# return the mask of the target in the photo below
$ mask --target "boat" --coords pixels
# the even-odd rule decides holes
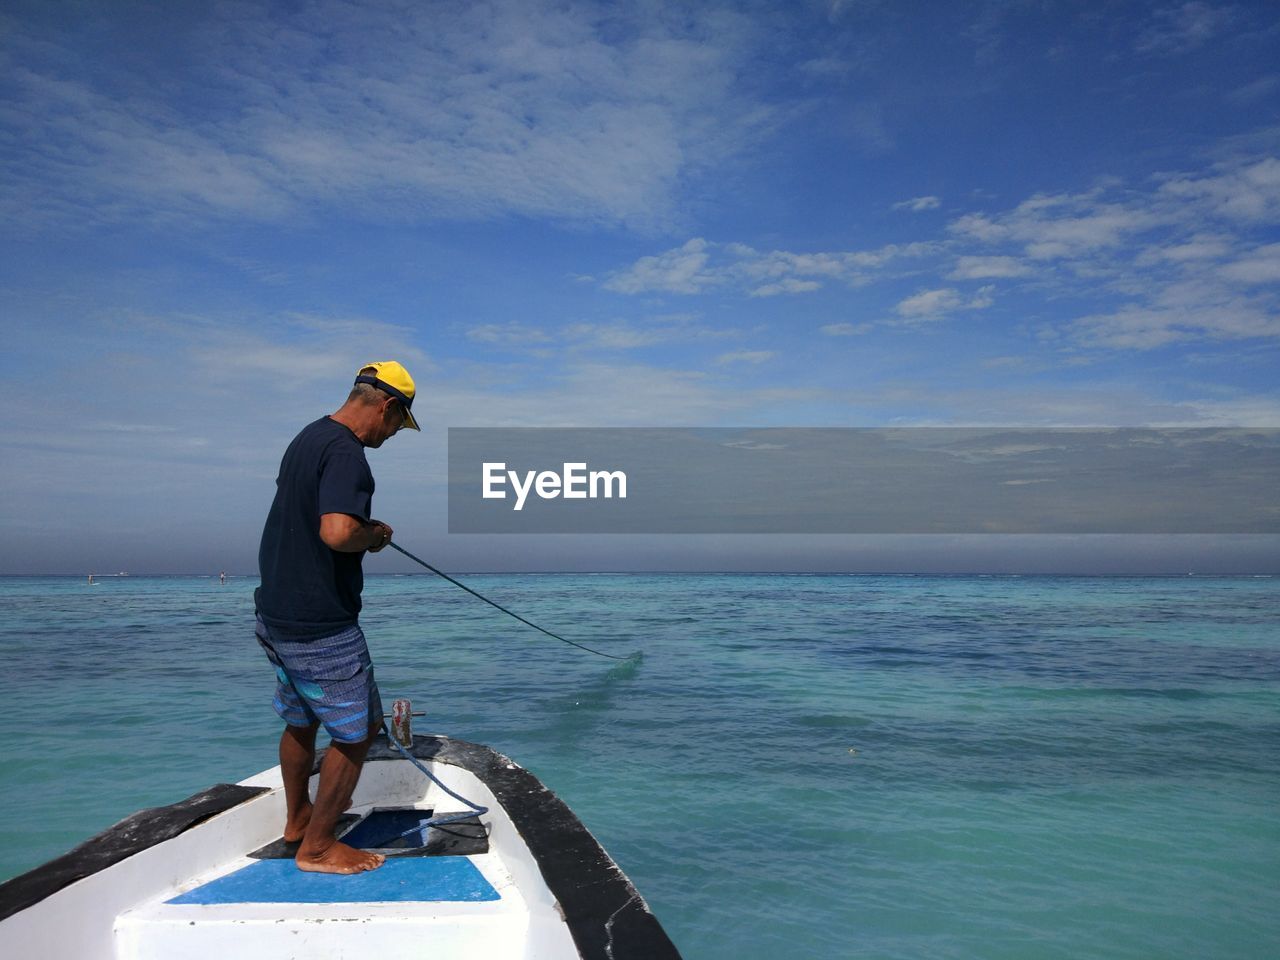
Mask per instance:
[[[500,960],[504,958],[678,960],[680,954],[633,884],[565,803],[528,771],[490,747],[444,736],[424,736],[389,726],[371,745],[352,804],[338,827],[342,841],[386,854],[385,864],[369,873],[341,876],[300,871],[281,835],[285,802],[279,766],[233,784],[218,784],[176,804],[140,811],[50,862],[0,885],[0,940],[6,956],[132,960],[338,958]],[[323,750],[311,774],[313,794]]]

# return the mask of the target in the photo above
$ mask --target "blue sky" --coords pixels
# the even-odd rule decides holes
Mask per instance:
[[[1176,569],[1276,569],[1275,538],[1078,539],[450,537],[445,532],[445,428],[452,426],[816,426],[955,425],[1280,426],[1280,9],[1271,3],[823,2],[710,4],[320,3],[7,3],[0,14],[0,163],[3,449],[5,572],[255,570],[257,539],[282,447],[303,423],[336,408],[360,363],[399,358],[418,378],[423,435],[403,435],[370,456],[380,486],[374,504],[406,547],[456,569]],[[377,557],[370,572],[407,569],[398,558]]]

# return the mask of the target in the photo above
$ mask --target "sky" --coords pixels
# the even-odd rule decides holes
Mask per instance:
[[[833,0],[779,3],[371,2],[82,3],[9,0],[0,7],[0,398],[2,573],[255,572],[257,543],[282,449],[302,425],[337,408],[363,362],[397,358],[415,375],[422,434],[403,433],[369,455],[378,484],[374,507],[406,548],[452,570],[910,570],[952,572],[1277,572],[1276,536],[1084,537],[450,535],[447,531],[447,427],[1280,426],[1280,8],[1275,3]],[[409,561],[383,554],[366,560],[368,573],[409,571]]]

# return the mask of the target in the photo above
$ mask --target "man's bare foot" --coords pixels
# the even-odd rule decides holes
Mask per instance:
[[[295,862],[298,868],[305,871],[340,874],[352,874],[376,869],[382,865],[385,859],[382,855],[359,850],[334,839],[331,845],[320,851],[300,849],[295,858]]]
[[[298,843],[302,841],[311,819],[312,811],[312,805],[308,802],[299,812],[297,816],[287,820],[283,834],[283,838],[286,843]]]

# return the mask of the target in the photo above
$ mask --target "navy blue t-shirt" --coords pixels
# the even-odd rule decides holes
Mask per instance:
[[[264,528],[259,553],[261,584],[254,596],[258,612],[269,626],[298,638],[328,636],[355,624],[361,608],[363,551],[349,553],[332,550],[319,536],[321,514],[344,513],[369,521],[374,482],[362,444],[348,427],[326,416],[308,425],[296,436],[283,456],[277,481],[277,491]]]

